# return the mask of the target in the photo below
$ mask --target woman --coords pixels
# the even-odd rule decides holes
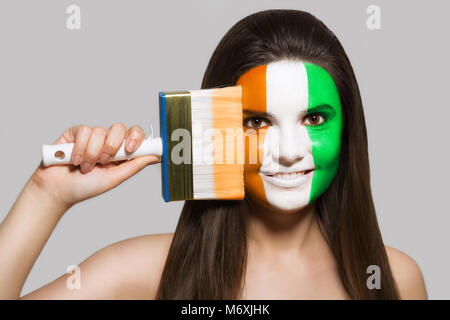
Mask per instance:
[[[128,130],[121,124],[115,124],[108,129],[77,126],[66,130],[55,143],[75,142],[72,161],[76,166],[38,168],[29,180],[0,228],[0,256],[3,266],[0,271],[1,297],[31,299],[308,299],[426,299],[425,284],[416,262],[400,251],[383,245],[371,196],[366,128],[359,90],[353,70],[345,52],[335,35],[321,22],[308,13],[292,10],[269,10],[250,15],[233,26],[221,41],[212,56],[203,79],[202,89],[239,84],[243,88],[244,128],[256,132],[260,140],[258,146],[263,155],[257,164],[245,164],[246,199],[241,201],[186,201],[174,234],[146,235],[118,242],[100,250],[81,263],[82,284],[80,290],[69,290],[66,285],[69,275],[64,275],[40,289],[20,298],[22,287],[33,264],[60,218],[74,204],[102,193],[116,186],[148,165],[160,161],[156,156],[146,156],[118,164],[106,163],[125,139],[127,151],[133,152],[145,138],[142,129],[136,125]]]

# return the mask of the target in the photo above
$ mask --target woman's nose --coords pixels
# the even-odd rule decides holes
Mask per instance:
[[[284,128],[280,130],[279,135],[279,155],[278,160],[281,165],[288,166],[293,164],[299,161],[304,158],[307,150],[307,144],[309,138],[306,129],[302,126],[303,127],[288,128]]]

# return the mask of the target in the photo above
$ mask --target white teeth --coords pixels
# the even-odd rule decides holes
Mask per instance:
[[[273,175],[275,177],[288,180],[292,180],[304,175],[304,171],[297,171],[299,172],[289,173],[277,173]]]

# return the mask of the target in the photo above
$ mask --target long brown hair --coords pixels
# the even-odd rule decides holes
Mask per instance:
[[[202,89],[234,85],[240,76],[253,67],[282,59],[294,59],[310,62],[321,66],[331,74],[339,90],[343,114],[342,144],[337,175],[329,187],[316,201],[317,222],[336,259],[341,280],[351,299],[399,299],[398,291],[391,272],[378,224],[371,192],[366,125],[359,88],[350,61],[336,36],[317,18],[306,12],[294,10],[267,10],[249,15],[234,25],[221,40],[211,58],[203,78]],[[238,298],[243,285],[247,256],[247,237],[244,210],[249,210],[247,201],[199,201],[191,200],[185,202],[174,236],[161,278],[156,299],[233,299]],[[378,265],[381,271],[381,289],[368,289],[366,282],[369,276],[366,271],[369,265]]]

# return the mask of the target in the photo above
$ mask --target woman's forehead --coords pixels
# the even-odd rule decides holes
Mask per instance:
[[[318,66],[301,61],[287,60],[281,60],[258,66],[249,70],[240,77],[236,84],[242,86],[242,100],[243,108],[255,111],[273,113],[282,112],[291,114],[306,111],[312,102],[332,105],[337,103],[335,97],[337,90],[333,80],[327,71]],[[314,89],[308,85],[314,83]],[[330,96],[330,92],[335,93]]]

